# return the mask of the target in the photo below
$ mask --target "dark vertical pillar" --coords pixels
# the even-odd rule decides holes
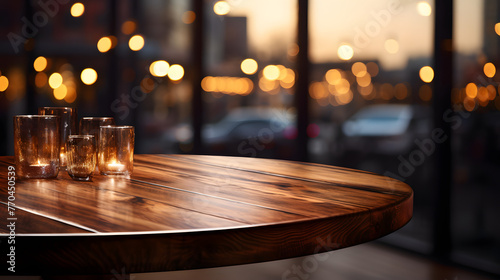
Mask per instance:
[[[34,51],[36,42],[37,32],[33,32],[35,35],[27,40],[24,46],[24,49],[26,53],[26,114],[38,114],[37,109],[36,94],[34,86],[34,80],[36,73],[34,70],[33,65],[35,59],[35,55]],[[33,19],[34,11],[33,2],[29,0],[25,0],[25,15],[27,19],[31,21]]]
[[[203,4],[203,0],[193,0],[193,12],[195,13],[196,17],[193,28],[193,44],[192,49],[193,53],[192,70],[192,77],[193,89],[191,113],[193,136],[193,147],[192,152],[195,154],[199,154],[203,153],[202,132],[203,107],[201,82],[203,77],[203,71],[204,65],[203,60],[204,38],[203,40],[204,30],[203,25],[204,19]]]
[[[118,96],[117,88],[118,66],[118,61],[116,48],[113,48],[106,53],[107,65],[107,71],[106,75],[107,87],[105,94],[98,94],[99,106],[99,114],[104,116],[108,115],[112,112],[111,105]],[[108,0],[108,31],[109,35],[117,36],[117,0]],[[113,116],[118,120],[116,115]]]
[[[299,48],[299,52],[297,58],[297,82],[295,92],[295,104],[297,112],[297,129],[298,133],[296,142],[297,160],[302,161],[308,161],[308,140],[307,129],[309,122],[309,100],[308,96],[309,76],[309,68],[308,45],[309,41],[308,34],[308,0],[298,0],[298,30],[297,43]]]
[[[433,232],[434,254],[439,257],[448,258],[451,248],[450,212],[451,180],[452,165],[451,158],[451,131],[450,124],[444,121],[443,117],[446,111],[451,109],[451,97],[453,70],[453,51],[452,47],[453,19],[453,0],[441,0],[435,2],[435,14],[434,55],[434,66],[435,76],[433,84],[433,97],[434,128],[442,128],[447,138],[445,142],[436,146],[435,156],[436,164],[436,174],[435,179],[437,194],[435,208],[436,212]]]

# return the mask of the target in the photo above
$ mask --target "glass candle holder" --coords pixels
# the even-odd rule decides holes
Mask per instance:
[[[54,178],[58,176],[60,161],[60,126],[59,128],[60,119],[58,116],[48,115],[20,115],[14,117],[14,143],[16,172],[20,178]]]
[[[130,126],[100,126],[99,155],[99,160],[98,167],[101,174],[106,175],[128,175],[132,174],[133,168],[134,138],[135,134],[134,131],[134,127]]]
[[[82,181],[90,181],[96,165],[96,158],[97,156],[95,139],[93,135],[69,135],[67,142],[67,171],[70,176],[75,180]]]
[[[115,121],[113,117],[83,117],[80,121],[80,134],[85,135],[94,135],[95,140],[97,147],[97,151],[98,153],[99,138],[100,130],[100,126],[115,125]],[[97,166],[98,158],[97,160],[96,164]]]
[[[66,142],[69,135],[74,134],[78,134],[77,119],[77,109],[68,107],[39,107],[38,111],[40,115],[56,115],[60,117],[60,165],[61,169],[65,170],[67,160],[66,157]]]

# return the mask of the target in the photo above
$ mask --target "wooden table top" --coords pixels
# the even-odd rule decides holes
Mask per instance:
[[[13,157],[0,157],[0,213],[6,226],[15,217],[15,247],[16,273],[41,275],[48,274],[111,274],[115,271],[131,273],[203,268],[268,261],[307,255],[346,247],[373,240],[397,230],[408,222],[412,217],[413,191],[408,185],[390,178],[361,171],[317,164],[267,159],[187,155],[134,155],[134,173],[129,177],[95,175],[92,182],[73,181],[66,172],[60,172],[57,179],[41,179],[17,180],[15,186],[15,216],[8,216],[8,167],[13,165]],[[3,225],[0,229],[0,260],[4,265],[7,260],[9,229]],[[0,274],[9,273],[4,268]]]

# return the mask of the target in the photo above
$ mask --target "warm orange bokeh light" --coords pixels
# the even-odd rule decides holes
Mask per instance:
[[[45,70],[47,66],[47,62],[48,63],[46,58],[42,56],[41,56],[36,59],[35,60],[33,65],[35,70],[35,71],[40,72]]]
[[[426,82],[424,83],[428,83],[432,82],[432,81],[434,77],[434,72],[431,66],[425,66],[421,68],[419,72],[419,75],[422,81]]]

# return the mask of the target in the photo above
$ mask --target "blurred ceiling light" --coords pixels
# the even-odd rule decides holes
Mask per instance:
[[[489,62],[485,64],[483,68],[484,74],[489,78],[493,78],[495,76],[496,72],[496,68],[494,64],[490,62]]]
[[[7,77],[5,76],[0,76],[0,92],[1,92],[5,91],[8,87],[9,85],[9,81]]]
[[[258,64],[254,59],[248,58],[241,62],[241,68],[242,72],[248,75],[251,75],[256,73],[258,69]]]
[[[135,21],[131,20],[128,20],[124,22],[121,27],[121,30],[123,34],[128,35],[132,34],[136,29],[136,25]]]
[[[168,62],[164,60],[160,60],[152,62],[149,68],[150,72],[153,76],[160,77],[164,77],[168,74],[170,66]]]
[[[393,39],[389,39],[385,41],[384,46],[386,51],[391,54],[396,54],[399,50],[399,43],[397,40]]]
[[[425,1],[421,1],[417,3],[417,9],[418,13],[422,16],[430,16],[432,13],[432,8],[430,4],[427,2]]]
[[[500,23],[496,23],[494,27],[496,34],[500,36]]]
[[[48,81],[49,82],[49,86],[54,89],[55,89],[62,85],[63,79],[62,75],[56,72],[52,74],[51,74]]]
[[[177,81],[182,79],[184,75],[184,69],[181,65],[177,64],[172,64],[174,65],[171,65],[168,71],[168,77],[173,81]]]
[[[357,62],[353,64],[351,68],[352,73],[357,77],[360,77],[365,76],[366,72],[367,74],[367,69],[366,65],[362,62]]]
[[[326,72],[325,77],[326,80],[329,84],[334,85],[338,83],[342,77],[341,72],[337,69],[331,69]]]
[[[350,60],[353,56],[354,55],[354,51],[352,47],[348,44],[342,44],[338,49],[337,53],[339,58],[343,60]]]
[[[230,12],[230,5],[225,1],[219,1],[215,3],[213,9],[215,13],[216,14],[221,16],[226,15]]]
[[[73,17],[79,17],[83,14],[85,10],[85,6],[81,3],[77,2],[72,5],[71,8],[70,12]]]
[[[60,100],[64,99],[66,97],[67,93],[67,87],[63,84],[58,87],[54,89],[53,94],[55,99]]]
[[[35,70],[35,71],[40,72],[44,70],[47,66],[47,59],[45,57],[41,56],[40,56],[36,59],[35,60],[33,65]]]
[[[141,50],[144,46],[145,42],[143,37],[140,35],[135,35],[131,37],[129,41],[129,46],[132,51],[137,51]]]
[[[275,65],[269,65],[265,67],[262,72],[265,79],[272,81],[276,80],[278,79],[280,75],[280,71],[278,67]]]
[[[83,83],[87,85],[91,85],[95,83],[97,79],[98,76],[96,71],[94,69],[90,68],[85,68],[81,73],[81,79]]]
[[[110,50],[112,46],[112,41],[110,37],[103,37],[98,41],[97,45],[98,51],[102,53],[106,52]]]
[[[196,18],[196,14],[192,11],[187,11],[183,13],[182,19],[183,23],[188,24],[190,24],[194,22]]]
[[[434,77],[434,72],[431,66],[425,66],[421,68],[419,72],[419,75],[422,81],[426,82],[424,83],[428,83],[432,82],[432,81]]]

